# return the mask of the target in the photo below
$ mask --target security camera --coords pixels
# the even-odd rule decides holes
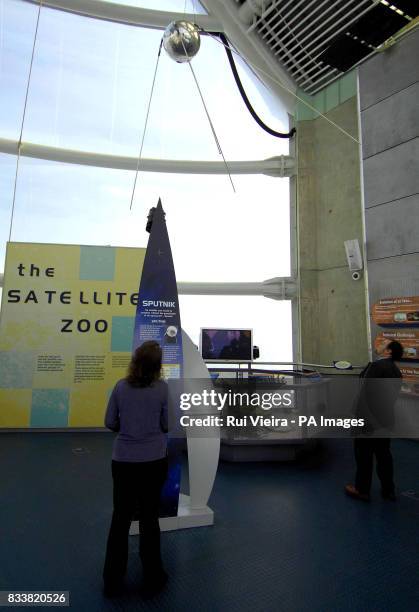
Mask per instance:
[[[358,239],[354,239],[345,241],[344,244],[348,266],[350,272],[354,272],[359,271],[363,269],[363,259]]]
[[[356,281],[360,280],[362,275],[360,271],[356,271],[351,274],[353,280]]]

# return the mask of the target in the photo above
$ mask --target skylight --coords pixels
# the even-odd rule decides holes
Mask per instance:
[[[101,0],[104,2],[111,2],[115,4],[130,6],[141,8],[163,11],[193,14],[208,14],[202,6],[197,0]]]

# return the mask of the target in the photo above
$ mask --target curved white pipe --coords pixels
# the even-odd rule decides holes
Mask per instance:
[[[279,277],[259,282],[178,282],[178,293],[184,295],[257,295],[279,300],[293,299],[297,294],[297,284],[294,278],[288,277]]]
[[[236,283],[222,282],[177,282],[178,292],[181,295],[257,295],[279,300],[291,299],[297,296],[297,284],[294,278],[287,277],[280,277],[260,282],[240,282]],[[0,288],[4,286],[4,274],[0,272]]]
[[[230,174],[263,174],[275,177],[288,177],[295,174],[295,161],[291,156],[281,155],[264,160],[238,161],[228,161],[228,171],[224,162],[180,160],[172,160],[141,158],[139,170],[146,172],[179,173],[194,174],[226,174],[229,170]],[[27,142],[21,142],[20,147],[20,156],[65,163],[117,169],[137,170],[138,157],[120,156],[54,147]],[[18,141],[0,138],[0,152],[10,154],[17,155],[19,148]]]
[[[171,21],[182,20],[186,19],[194,22],[201,27],[210,32],[217,32],[222,31],[222,26],[218,20],[208,15],[155,10],[131,6],[100,0],[43,0],[42,6],[48,8],[55,9],[77,14],[83,16],[124,24],[160,29],[165,29]],[[23,0],[26,2],[39,5],[39,0]]]

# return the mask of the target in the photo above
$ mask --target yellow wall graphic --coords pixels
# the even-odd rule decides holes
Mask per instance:
[[[130,355],[139,283],[146,249],[134,248],[16,243],[8,243],[0,321],[0,428],[30,427],[37,428],[101,427],[108,396],[116,381],[125,375]]]

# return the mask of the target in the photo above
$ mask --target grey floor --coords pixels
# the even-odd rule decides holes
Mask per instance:
[[[381,501],[377,482],[370,505],[346,498],[342,490],[344,483],[352,479],[353,459],[350,441],[328,440],[313,454],[295,463],[230,464],[221,462],[210,504],[215,512],[216,524],[210,527],[163,534],[163,554],[170,579],[166,590],[154,600],[145,603],[139,598],[138,587],[141,574],[137,555],[138,539],[131,537],[129,567],[124,596],[109,601],[102,596],[101,570],[111,511],[111,482],[109,469],[112,435],[103,433],[9,433],[1,435],[0,454],[1,475],[0,532],[0,590],[70,590],[71,608],[79,611],[136,610],[203,612],[225,611],[256,612],[284,611],[311,612],[354,611],[359,612],[418,611],[419,605],[419,443],[414,441],[393,441],[399,498],[396,503]],[[186,476],[181,489],[187,492]],[[82,447],[82,453],[73,450]]]

